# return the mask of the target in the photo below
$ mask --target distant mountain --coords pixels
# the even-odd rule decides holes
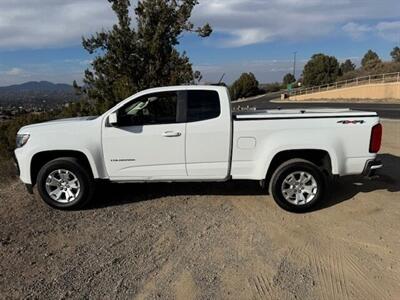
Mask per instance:
[[[45,106],[55,106],[67,102],[79,100],[80,97],[75,94],[75,91],[72,85],[64,84],[56,84],[46,81],[34,82],[36,81],[32,81],[21,84],[0,87],[0,105],[20,105],[18,106],[41,104]]]
[[[29,91],[56,92],[60,91],[67,92],[73,92],[73,88],[71,85],[65,84],[55,84],[51,82],[45,81],[32,81],[20,84],[1,87],[0,88],[0,93],[7,92],[16,92]]]

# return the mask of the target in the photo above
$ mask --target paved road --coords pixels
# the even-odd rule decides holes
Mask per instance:
[[[235,106],[239,105],[243,107],[246,106],[255,107],[258,109],[271,109],[280,107],[283,108],[313,108],[317,107],[340,108],[350,108],[355,110],[374,111],[378,113],[381,118],[400,119],[400,104],[384,104],[362,103],[281,103],[271,102],[271,100],[277,100],[275,94],[271,95],[268,94],[263,97],[256,99],[239,103],[233,105]]]

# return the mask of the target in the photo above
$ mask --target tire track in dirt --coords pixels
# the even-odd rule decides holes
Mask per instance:
[[[325,248],[318,244],[312,241],[309,241],[303,247],[293,248],[288,251],[290,260],[301,262],[309,266],[313,275],[315,287],[315,292],[318,296],[319,299],[327,300],[330,299],[350,299],[348,281],[347,283],[344,268],[343,256],[340,248]]]
[[[255,275],[252,277],[248,278],[248,281],[250,289],[253,295],[254,299],[277,299],[276,293],[275,292],[271,283],[267,278],[266,280],[264,276],[261,272],[259,275]]]
[[[338,248],[337,247],[336,252],[333,256],[336,262],[334,265],[336,268],[336,272],[335,272],[338,276],[339,285],[340,293],[343,297],[343,299],[349,299],[350,297],[347,282],[345,279],[344,267],[344,263],[342,258],[344,257],[343,249],[342,248]]]
[[[344,278],[343,265],[343,255],[340,247],[336,247],[329,250],[326,256],[325,272],[329,274],[329,278],[331,285],[331,292],[327,297],[336,297],[340,299],[349,299],[347,283]],[[320,263],[324,263],[321,260]]]
[[[366,299],[388,299],[388,294],[369,277],[367,272],[351,255],[345,254],[341,246],[336,246],[329,249],[320,249],[317,244],[309,243],[305,247],[296,249],[295,251],[290,251],[294,260],[302,260],[301,256],[305,256],[312,268],[315,279],[318,284],[317,291],[320,295],[320,299],[351,299],[355,297],[360,297]]]
[[[361,297],[367,299],[389,299],[390,293],[383,287],[379,285],[379,279],[373,278],[366,267],[359,263],[355,256],[354,250],[362,256],[366,254],[358,251],[364,251],[352,246],[353,241],[340,239],[338,240],[334,233],[325,233],[318,230],[314,230],[309,235],[303,235],[304,227],[299,230],[300,235],[295,239],[292,235],[289,244],[293,246],[288,251],[288,257],[293,261],[308,261],[314,275],[316,283],[315,292],[319,295],[319,299],[352,299],[355,297]],[[264,215],[264,211],[260,209],[261,204],[259,200],[254,198],[249,201],[232,201],[233,205],[250,221],[262,226],[268,230],[268,236],[278,237],[278,232],[281,238],[292,233],[293,229],[296,230],[296,224],[288,224],[288,226],[280,227],[278,223],[274,224],[273,219],[265,220]],[[253,294],[258,297],[264,295],[256,276],[255,279],[248,279],[252,284]],[[400,277],[397,272],[393,272],[384,277],[390,277],[390,280]],[[304,246],[295,247],[301,242]],[[372,245],[379,250],[377,245]],[[269,232],[272,228],[275,232]],[[304,240],[310,240],[304,243]]]
[[[388,295],[382,288],[369,278],[367,274],[367,271],[363,270],[361,266],[350,256],[344,256],[347,263],[346,266],[348,272],[354,276],[351,278],[358,278],[363,279],[353,283],[355,289],[360,293],[365,295],[365,299],[371,298],[378,299],[387,299]]]

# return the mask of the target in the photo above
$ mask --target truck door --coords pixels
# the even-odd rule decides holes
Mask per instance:
[[[185,162],[185,123],[179,120],[178,108],[181,97],[177,92],[163,92],[159,93],[148,94],[133,100],[122,107],[117,111],[118,121],[116,126],[105,126],[103,130],[103,148],[106,168],[111,179],[128,180],[138,180],[179,179],[187,177]]]
[[[229,103],[223,103],[227,106],[221,106],[220,97],[225,96],[214,90],[187,90],[186,138],[186,167],[189,178],[210,179],[218,180],[227,178],[229,174],[231,143],[231,113]]]

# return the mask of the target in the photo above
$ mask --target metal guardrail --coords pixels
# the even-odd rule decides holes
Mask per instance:
[[[294,89],[289,93],[290,96],[303,95],[320,92],[355,86],[371,84],[384,83],[400,82],[400,72],[396,72],[394,73],[389,73],[374,75],[370,75],[356,78],[337,82],[323,85],[306,88],[302,88]]]

